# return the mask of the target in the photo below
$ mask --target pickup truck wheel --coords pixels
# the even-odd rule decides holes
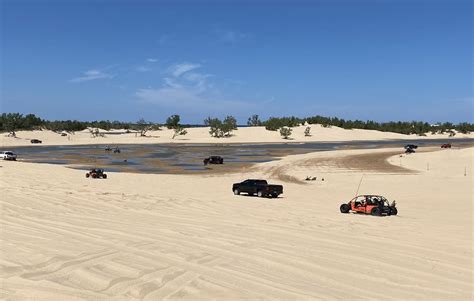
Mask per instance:
[[[232,192],[234,192],[234,195],[239,195],[240,193],[241,192],[237,189],[236,189]]]
[[[343,213],[349,213],[350,209],[350,206],[347,204],[342,204],[340,207],[340,212]]]
[[[257,194],[258,197],[263,197],[264,195],[262,191],[258,191]]]

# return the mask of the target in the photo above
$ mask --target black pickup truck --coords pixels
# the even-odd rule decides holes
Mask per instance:
[[[235,195],[238,195],[243,192],[249,194],[247,195],[252,195],[257,194],[258,197],[272,197],[276,198],[283,193],[283,185],[274,185],[268,184],[266,180],[249,179],[239,183],[234,183],[232,189]]]

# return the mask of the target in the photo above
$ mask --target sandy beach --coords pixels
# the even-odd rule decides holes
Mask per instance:
[[[304,133],[306,126],[294,127],[292,134],[288,140],[283,139],[278,131],[269,131],[262,127],[240,127],[232,133],[232,136],[223,138],[217,138],[209,136],[209,128],[205,127],[195,128],[187,128],[188,134],[184,136],[179,136],[172,140],[174,132],[164,127],[160,130],[147,132],[145,137],[140,137],[140,134],[132,133],[125,133],[125,130],[100,131],[105,135],[102,137],[91,137],[90,131],[86,130],[79,132],[70,133],[66,136],[61,136],[61,134],[46,130],[42,131],[18,131],[16,134],[18,138],[8,137],[7,133],[0,135],[0,146],[4,147],[32,145],[32,146],[51,145],[72,145],[107,144],[111,145],[120,144],[145,144],[168,143],[213,143],[217,144],[238,143],[292,143],[315,142],[354,141],[361,141],[397,139],[405,140],[418,139],[445,139],[450,138],[448,134],[437,134],[433,135],[429,133],[425,136],[409,135],[371,130],[351,129],[344,129],[336,127],[325,128],[320,125],[311,125],[311,136],[307,137]],[[457,133],[453,140],[457,138],[474,138],[474,133],[467,134]],[[31,144],[30,139],[38,139],[42,141],[42,144]]]
[[[19,162],[0,162],[1,210],[1,273],[0,298],[7,300],[248,300],[267,299],[296,300],[470,300],[473,292],[472,278],[473,148],[443,150],[435,148],[400,158],[398,149],[344,150],[288,156],[278,161],[257,164],[244,172],[214,175],[157,175],[110,173],[108,180],[92,180],[84,178],[84,172],[60,166]],[[339,213],[339,205],[353,197],[363,174],[360,194],[380,194],[398,203],[399,216],[379,217]],[[232,195],[231,184],[248,178],[262,178],[284,185],[284,194],[277,199],[270,199]],[[316,182],[301,181],[307,176],[317,176]]]

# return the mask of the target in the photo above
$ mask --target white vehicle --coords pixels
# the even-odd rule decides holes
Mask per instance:
[[[0,154],[0,159],[7,160],[11,160],[16,161],[17,155],[15,154],[11,151],[1,151]]]

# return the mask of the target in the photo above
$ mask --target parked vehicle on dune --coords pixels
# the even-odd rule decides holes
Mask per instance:
[[[32,139],[29,141],[33,144],[40,144],[43,142],[40,140],[36,139]]]
[[[370,214],[374,216],[379,216],[386,215],[388,216],[393,215],[397,215],[398,211],[396,207],[396,203],[394,200],[391,204],[385,197],[378,195],[359,195],[347,203],[340,204],[340,213],[346,213],[353,212],[355,213]]]
[[[204,159],[203,161],[204,165],[211,164],[222,164],[224,163],[224,159],[222,157],[218,156],[211,156],[209,157]]]
[[[240,183],[233,184],[232,190],[236,196],[242,193],[246,193],[251,196],[256,194],[259,197],[271,197],[275,198],[282,194],[283,194],[283,185],[276,185],[270,184],[265,180],[252,179],[248,179]]]
[[[86,173],[86,178],[90,178],[89,177],[96,179],[94,178],[101,178],[106,179],[107,177],[107,173],[106,175],[103,169],[99,169],[95,168],[96,169],[91,169],[90,171]]]
[[[0,154],[0,159],[7,160],[16,161],[17,157],[18,156],[11,151],[1,151]]]
[[[408,144],[403,147],[406,149],[417,149],[418,147],[417,145],[413,144]]]
[[[453,146],[449,143],[445,143],[447,144],[443,144],[442,143],[441,148],[450,148]]]

